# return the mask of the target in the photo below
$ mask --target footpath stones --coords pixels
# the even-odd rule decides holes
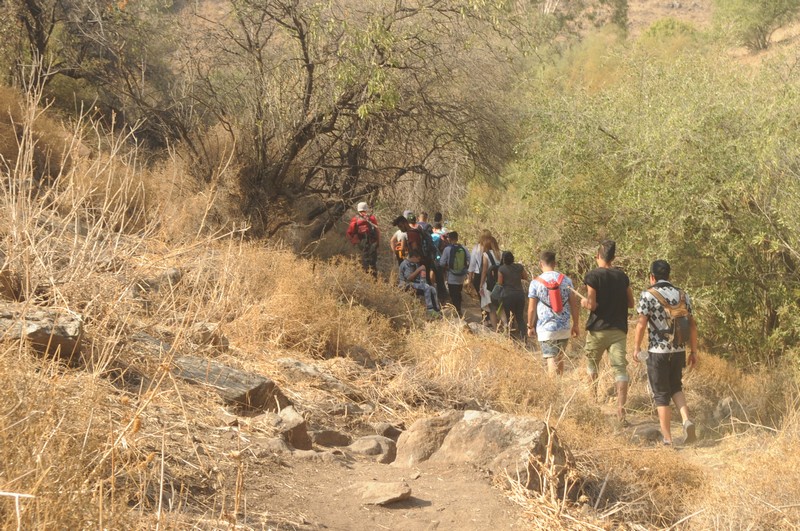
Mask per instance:
[[[545,422],[536,419],[493,412],[469,411],[450,411],[436,417],[419,420],[399,437],[395,466],[410,467],[424,461],[458,464],[471,464],[488,471],[498,478],[508,477],[518,481],[528,489],[538,489],[543,480],[561,482],[571,459],[570,451],[560,443],[554,431]]]
[[[404,481],[398,482],[365,482],[357,485],[361,491],[361,500],[364,505],[379,505],[384,506],[411,498],[412,491],[409,485]]]

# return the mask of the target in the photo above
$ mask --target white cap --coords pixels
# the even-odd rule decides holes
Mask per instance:
[[[365,202],[359,202],[357,206],[357,211],[360,212],[368,211],[369,209],[369,205]]]

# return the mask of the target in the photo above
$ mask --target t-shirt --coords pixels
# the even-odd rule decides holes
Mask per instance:
[[[637,313],[648,317],[648,352],[660,353],[685,352],[685,346],[674,348],[668,340],[655,332],[659,330],[663,330],[668,328],[666,311],[659,301],[647,291],[643,291],[636,308]],[[678,304],[679,290],[666,281],[659,281],[653,286],[666,300],[669,304],[674,305]],[[691,315],[692,311],[691,302],[688,295],[684,293],[687,309]]]
[[[523,265],[518,263],[514,263],[509,265],[505,264],[501,265],[498,269],[498,273],[503,274],[503,282],[504,294],[517,293],[525,293],[521,283],[523,271]]]
[[[571,289],[574,287],[572,281],[565,275],[560,286],[560,291],[563,304],[563,309],[561,313],[556,313],[549,307],[540,301],[544,301],[549,305],[549,290],[541,283],[535,280],[530,283],[528,297],[539,301],[536,308],[537,316],[537,323],[536,330],[539,341],[545,341],[565,339],[569,339],[571,332],[571,309],[568,303]],[[556,281],[561,273],[554,271],[548,271],[539,276],[546,281]]]
[[[476,274],[480,274],[482,265],[482,250],[480,244],[476,244],[470,253],[470,260],[469,265],[468,272]]]
[[[447,278],[446,280],[448,284],[463,285],[467,277],[467,273],[460,275],[455,275],[449,267],[449,265],[451,254],[454,250],[454,245],[450,245],[445,248],[439,261],[439,264],[443,267],[447,267]],[[465,249],[466,256],[465,259],[467,264],[470,262],[470,253]]]
[[[426,281],[426,273],[424,269],[412,280],[408,279],[421,264],[414,263],[407,259],[400,263],[398,274],[399,276],[399,287],[405,287],[410,284],[413,285],[423,283]]]
[[[629,278],[622,270],[615,268],[602,268],[598,267],[587,273],[584,279],[585,284],[595,289],[597,305],[595,311],[590,313],[586,328],[591,331],[597,331],[611,329],[617,329],[627,333],[628,327],[628,305],[627,290],[629,286]]]

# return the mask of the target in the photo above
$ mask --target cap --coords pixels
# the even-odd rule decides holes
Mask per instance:
[[[413,211],[409,210],[405,210],[402,215],[407,219],[413,216]]]
[[[401,223],[406,222],[408,221],[406,217],[402,216],[399,216],[393,220],[392,225],[395,226],[399,226]]]
[[[368,211],[369,209],[369,205],[365,202],[359,202],[357,206],[357,211],[361,212]]]
[[[415,215],[413,213],[406,216],[406,217],[409,223],[416,223],[417,220]]]

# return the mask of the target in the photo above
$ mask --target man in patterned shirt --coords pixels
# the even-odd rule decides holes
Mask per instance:
[[[548,365],[548,371],[551,376],[563,374],[566,346],[570,337],[577,337],[580,329],[579,320],[580,305],[572,290],[573,286],[572,280],[556,271],[556,254],[552,251],[543,251],[540,256],[540,266],[543,272],[541,276],[530,283],[528,296],[529,300],[527,326],[529,337],[537,337],[541,347],[543,357]],[[546,282],[558,282],[559,277],[561,281],[558,288],[562,303],[562,309],[559,313],[553,310]],[[570,317],[573,323],[570,327]]]
[[[690,419],[685,397],[682,391],[682,372],[684,367],[692,367],[696,364],[697,338],[697,329],[688,295],[674,286],[669,282],[670,266],[665,260],[657,260],[651,264],[650,281],[652,285],[650,289],[655,291],[670,305],[678,305],[682,298],[688,311],[689,339],[689,354],[687,359],[686,344],[677,344],[671,337],[665,337],[664,331],[669,329],[667,312],[663,305],[650,290],[642,292],[636,309],[639,315],[634,338],[634,359],[637,363],[646,355],[647,374],[657,411],[664,444],[672,445],[670,399],[674,402],[682,417],[684,432],[684,445],[696,441],[695,426]],[[647,351],[643,352],[640,348],[646,328],[650,331]]]

